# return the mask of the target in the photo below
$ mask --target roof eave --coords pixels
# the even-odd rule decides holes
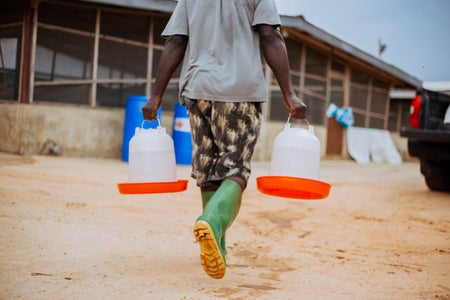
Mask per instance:
[[[418,88],[422,86],[422,82],[418,79],[411,76],[393,65],[388,64],[377,58],[357,48],[350,44],[345,42],[315,26],[306,21],[302,16],[285,16],[281,16],[282,26],[294,28],[294,29],[305,33],[322,42],[340,50],[352,56],[384,71],[412,86]]]

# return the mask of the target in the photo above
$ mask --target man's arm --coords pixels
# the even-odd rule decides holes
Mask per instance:
[[[155,82],[150,98],[142,109],[144,119],[149,120],[153,120],[157,119],[157,111],[163,101],[162,97],[165,91],[169,81],[176,69],[183,60],[188,41],[188,37],[183,35],[175,35],[170,37],[166,40],[157,71]]]
[[[276,77],[282,93],[283,94],[284,102],[290,113],[290,117],[297,119],[306,119],[306,106],[296,95],[292,87],[292,86],[289,68],[289,64],[287,52],[284,40],[279,31],[274,27],[270,25],[263,25],[258,25],[258,31],[260,38],[260,43],[262,51],[266,61]]]

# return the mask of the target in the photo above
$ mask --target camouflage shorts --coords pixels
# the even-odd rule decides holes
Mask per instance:
[[[247,183],[251,170],[250,162],[260,130],[262,118],[262,103],[256,102],[217,102],[202,100],[192,100],[186,99],[186,103],[189,113],[193,143],[192,177],[197,180],[197,185],[202,188],[209,188],[218,186],[222,180],[228,177],[234,176],[241,178]]]

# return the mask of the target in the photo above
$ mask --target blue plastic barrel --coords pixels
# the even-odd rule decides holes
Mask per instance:
[[[186,107],[181,105],[177,102],[175,107],[173,125],[173,133],[172,135],[174,143],[176,163],[180,165],[188,165],[192,164],[192,139],[189,118]]]
[[[129,142],[134,135],[136,127],[141,127],[144,119],[143,120],[142,108],[148,100],[148,97],[138,95],[128,96],[126,105],[124,125],[122,147],[122,161],[128,162],[129,152]],[[150,122],[145,122],[145,128],[158,128],[158,122],[159,121],[155,120]],[[161,106],[157,113],[157,114],[161,121],[162,108]]]

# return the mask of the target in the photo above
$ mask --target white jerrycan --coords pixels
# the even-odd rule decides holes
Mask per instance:
[[[148,129],[136,127],[134,135],[129,143],[129,182],[174,182],[177,180],[176,171],[176,166],[173,140],[166,132],[165,128],[159,125],[157,129],[151,128]]]
[[[304,178],[319,180],[320,164],[320,141],[314,134],[314,128],[305,120],[308,126],[308,129],[300,128],[290,128],[289,118],[283,131],[276,136],[274,143],[270,166],[270,176],[282,176]]]

